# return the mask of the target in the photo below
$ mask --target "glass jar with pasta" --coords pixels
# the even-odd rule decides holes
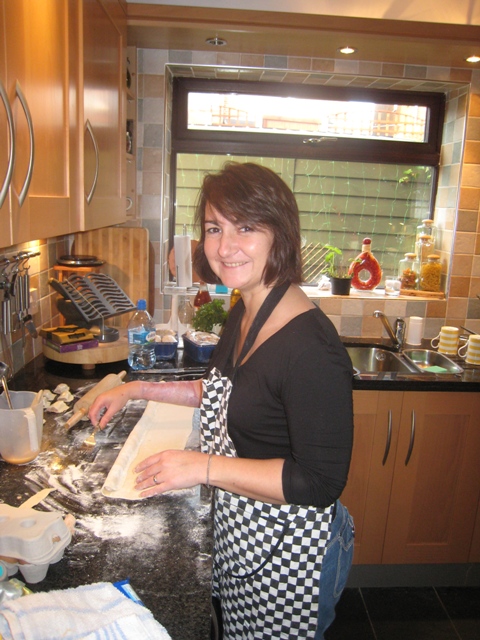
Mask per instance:
[[[437,292],[441,291],[441,274],[442,268],[439,255],[431,254],[421,266],[420,271],[419,288],[423,291]]]
[[[399,265],[398,276],[401,282],[401,289],[405,289],[409,290],[416,289],[418,276],[418,266],[415,253],[406,253],[404,258],[399,261]]]

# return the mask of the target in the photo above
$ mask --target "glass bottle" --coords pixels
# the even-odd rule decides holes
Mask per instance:
[[[230,309],[232,309],[235,305],[237,301],[241,298],[241,293],[239,289],[235,288],[234,288],[231,293],[230,300]]]
[[[155,343],[156,328],[153,320],[146,308],[146,299],[139,299],[137,303],[137,310],[129,322],[127,328],[129,350],[128,355],[128,362],[130,367],[134,370],[143,370],[152,368],[156,362]]]
[[[416,253],[406,253],[403,259],[399,261],[398,275],[401,282],[401,289],[406,289],[411,290],[416,289],[418,276],[418,266],[416,262]]]
[[[349,273],[352,277],[352,286],[358,290],[373,290],[380,283],[382,276],[382,270],[378,261],[371,252],[371,238],[364,238],[362,245],[362,251],[351,265],[349,269]]]
[[[208,286],[204,282],[200,282],[199,289],[194,299],[194,305],[195,314],[201,306],[206,303],[211,302],[211,297],[208,290]]]
[[[178,335],[181,336],[192,327],[192,323],[194,315],[194,309],[190,301],[189,296],[184,295],[179,298],[178,307]]]
[[[419,288],[424,291],[437,292],[441,291],[441,277],[442,267],[440,261],[440,256],[436,254],[430,254],[425,262],[421,264],[420,271]]]

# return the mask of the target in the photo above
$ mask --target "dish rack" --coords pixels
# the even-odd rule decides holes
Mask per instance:
[[[135,310],[136,306],[112,278],[104,274],[92,272],[84,276],[75,274],[61,282],[54,278],[49,279],[49,285],[62,296],[63,300],[59,299],[57,305],[59,310],[69,322],[89,327],[96,324],[101,323],[101,332],[97,339],[103,342],[109,342],[118,339],[118,331],[112,327],[105,327],[104,321],[108,318]]]

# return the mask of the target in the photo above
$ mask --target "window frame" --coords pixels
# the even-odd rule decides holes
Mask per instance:
[[[445,95],[441,93],[325,86],[257,81],[210,79],[176,77],[173,82],[172,145],[173,155],[184,152],[235,155],[258,155],[258,146],[261,145],[261,155],[272,157],[281,156],[295,158],[364,161],[367,156],[370,162],[433,166],[436,170],[439,166],[445,108]],[[408,104],[425,106],[428,110],[426,141],[422,143],[393,140],[381,140],[306,136],[297,134],[259,133],[244,131],[220,131],[188,130],[188,92],[237,93],[271,96],[373,102],[381,104]],[[320,141],[309,144],[303,141],[312,138]]]

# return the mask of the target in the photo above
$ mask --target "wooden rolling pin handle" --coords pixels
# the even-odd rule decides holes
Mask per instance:
[[[79,400],[74,404],[74,413],[71,417],[65,424],[67,430],[73,426],[87,414],[91,405],[94,401],[101,393],[120,385],[123,379],[126,375],[126,371],[122,371],[117,374],[110,374],[98,383]]]
[[[86,415],[87,411],[86,409],[79,409],[81,410],[75,412],[65,424],[65,428],[68,430],[72,427]]]

